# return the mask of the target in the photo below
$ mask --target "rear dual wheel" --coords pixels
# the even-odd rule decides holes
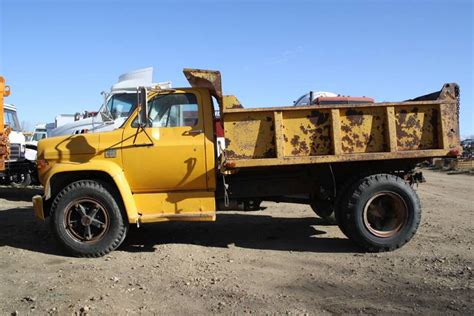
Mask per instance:
[[[366,250],[373,252],[393,250],[399,248],[409,241],[417,231],[421,218],[421,208],[419,199],[415,191],[402,178],[388,174],[376,174],[364,178],[356,182],[344,192],[337,209],[338,224],[343,232],[353,241]]]
[[[119,206],[110,191],[105,184],[90,180],[80,180],[69,185],[58,194],[54,200],[51,209],[51,226],[54,233],[60,243],[67,251],[73,255],[81,257],[97,257],[105,255],[115,249],[122,243],[126,236],[128,229],[128,225]]]

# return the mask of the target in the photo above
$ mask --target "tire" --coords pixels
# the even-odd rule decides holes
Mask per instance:
[[[15,175],[15,180],[12,181],[11,184],[14,188],[25,188],[31,184],[32,182],[32,178],[30,174],[28,173],[24,173],[26,174],[19,174]],[[20,177],[20,179],[17,178]]]
[[[340,225],[344,227],[347,236],[366,251],[373,252],[390,251],[399,248],[409,241],[417,231],[421,218],[421,207],[419,199],[415,191],[402,178],[389,174],[378,174],[368,176],[358,181],[346,192],[346,196],[342,198],[339,212],[340,216]]]
[[[80,180],[69,185],[58,194],[54,200],[51,207],[51,227],[54,234],[59,242],[70,254],[80,257],[100,257],[116,249],[124,240],[128,231],[128,224],[118,204],[105,184],[91,180]]]
[[[346,237],[350,238],[348,233],[347,224],[344,216],[345,208],[347,205],[349,197],[350,197],[348,193],[350,192],[352,187],[353,187],[355,182],[357,182],[360,178],[353,177],[343,185],[339,191],[338,189],[338,194],[335,200],[334,207],[334,214],[336,222],[342,232]]]
[[[353,186],[359,181],[363,178],[372,174],[377,173],[373,170],[365,170],[357,174],[350,176],[347,181],[344,182],[337,191],[337,194],[334,205],[334,213],[336,222],[343,233],[346,237],[350,238],[349,233],[347,227],[347,223],[346,218],[344,215],[346,206],[347,206],[350,195],[354,189]]]

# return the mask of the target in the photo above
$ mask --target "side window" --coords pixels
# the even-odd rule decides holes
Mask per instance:
[[[149,116],[152,127],[171,127],[196,126],[198,123],[198,106],[196,96],[190,93],[184,94],[175,94],[159,95],[149,101]]]
[[[113,95],[111,99],[109,100],[107,105],[108,109],[112,116],[114,120],[118,118],[124,117],[128,117],[129,113],[133,110],[137,101],[137,97],[136,93],[125,93]]]
[[[11,121],[10,113],[7,111],[5,111],[4,116],[4,123],[5,125],[9,125],[10,127],[12,126]]]
[[[5,110],[4,115],[4,124],[9,125],[12,130],[15,131],[19,131],[19,127],[15,116],[15,113],[9,110]]]

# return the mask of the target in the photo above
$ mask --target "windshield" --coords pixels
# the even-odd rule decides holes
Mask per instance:
[[[4,124],[9,126],[13,131],[20,131],[20,126],[17,117],[16,112],[11,110],[4,110]]]
[[[113,120],[123,117],[128,117],[135,107],[137,100],[137,93],[123,93],[121,94],[116,94],[112,96],[109,100],[107,104],[107,110],[112,116]]]
[[[38,141],[47,137],[47,133],[43,132],[36,132],[33,134],[32,141]]]
[[[310,93],[306,94],[299,98],[294,104],[295,106],[308,105],[309,105],[310,102],[309,101],[310,94],[308,94]]]

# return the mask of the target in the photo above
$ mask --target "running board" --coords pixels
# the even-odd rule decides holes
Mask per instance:
[[[215,221],[216,217],[216,212],[200,212],[198,213],[193,213],[171,214],[165,213],[140,215],[139,219],[139,223],[149,223],[167,221]]]

